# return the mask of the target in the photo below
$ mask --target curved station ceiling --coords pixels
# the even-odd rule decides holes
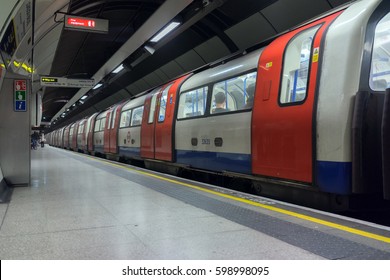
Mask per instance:
[[[104,109],[124,99],[134,96],[164,83],[180,75],[209,65],[219,60],[259,47],[277,35],[319,15],[349,2],[345,0],[214,0],[138,0],[27,0],[8,2],[9,7],[4,6],[2,13],[11,14],[13,8],[27,2],[35,5],[31,36],[19,45],[11,60],[2,58],[9,63],[8,70],[18,73],[31,76],[33,84],[33,92],[39,92],[42,97],[42,123],[50,126],[50,130]],[[66,28],[65,23],[71,17],[78,17],[108,20],[108,32],[93,32],[70,28]],[[80,88],[42,86],[41,77],[60,77],[70,79],[93,79],[93,86]],[[157,41],[154,36],[171,23],[177,23],[175,29]],[[7,15],[1,14],[2,38],[7,31]]]

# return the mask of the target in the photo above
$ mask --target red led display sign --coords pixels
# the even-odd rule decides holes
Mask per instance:
[[[67,15],[65,15],[65,29],[70,30],[84,31],[89,32],[108,33],[108,20],[103,19],[91,18],[82,17]]]
[[[76,26],[80,26],[92,28],[95,28],[96,24],[95,25],[95,20],[84,19],[80,18],[69,17],[67,20],[68,25]]]

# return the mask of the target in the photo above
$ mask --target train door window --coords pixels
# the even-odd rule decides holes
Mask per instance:
[[[110,115],[112,115],[111,122],[111,129],[113,129],[115,125],[117,111],[117,107],[115,107],[112,114]]]
[[[257,73],[252,71],[251,73],[245,74],[223,81],[217,83],[213,85],[212,104],[210,110],[211,114],[233,111],[248,109],[252,107],[253,100],[254,96],[255,84]]]
[[[149,124],[153,123],[155,112],[157,96],[158,96],[158,92],[156,93],[152,96],[150,108],[148,122]]]
[[[111,125],[113,112],[112,110],[109,114],[108,123],[108,127],[106,128],[110,129],[111,127]]]
[[[132,110],[126,110],[121,113],[120,128],[127,127],[128,127],[130,123],[131,111]]]
[[[100,125],[101,119],[97,119],[95,123],[94,132],[98,132],[100,129]]]
[[[163,122],[165,119],[166,110],[167,100],[168,92],[172,85],[171,83],[171,85],[167,86],[162,93],[160,101],[160,107],[158,119],[158,122]]]
[[[205,87],[199,88],[186,92],[181,93],[179,100],[179,107],[177,117],[178,119],[182,119],[199,116],[203,116],[205,113],[206,104],[208,92],[208,88],[206,85]]]
[[[390,14],[388,14],[380,20],[376,27],[373,47],[371,67],[369,84],[371,89],[377,91],[383,91],[390,86]]]
[[[307,93],[308,78],[309,74],[310,59],[312,51],[312,44],[315,34],[320,26],[317,26],[301,32],[290,41],[286,49],[284,58],[282,82],[279,103],[284,104],[301,103],[305,100]]]
[[[103,131],[105,128],[106,121],[106,117],[105,117],[103,118],[102,118],[100,123],[100,127],[99,131]]]
[[[78,130],[78,134],[82,134],[84,131],[84,122],[79,126]]]
[[[92,118],[91,116],[86,122],[86,132],[89,133],[90,131]]]
[[[142,119],[143,114],[144,106],[140,106],[140,107],[133,109],[133,111],[131,121],[131,126],[137,126],[141,125]]]
[[[75,124],[73,124],[70,129],[69,135],[70,137],[73,136],[74,128]]]

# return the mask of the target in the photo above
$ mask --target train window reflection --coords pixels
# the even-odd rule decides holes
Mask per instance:
[[[85,122],[82,122],[79,126],[77,134],[80,134],[84,132],[84,130]]]
[[[156,101],[158,94],[158,92],[156,92],[152,97],[151,102],[149,114],[148,123],[149,124],[153,123],[154,119],[155,110],[156,106]]]
[[[127,127],[129,126],[130,122],[131,110],[126,110],[121,113],[120,128]]]
[[[143,114],[144,106],[140,106],[140,107],[133,109],[133,111],[131,121],[131,126],[136,126],[141,125],[142,119]]]
[[[100,125],[101,119],[100,119],[96,120],[96,121],[94,129],[94,132],[98,132],[100,129]]]
[[[105,128],[106,121],[106,117],[105,117],[103,118],[102,118],[100,123],[100,127],[99,131],[103,131]]]
[[[248,109],[252,108],[255,90],[255,85],[257,73],[255,72],[242,75],[223,81],[214,84],[213,89],[212,104],[210,109],[210,113],[213,114]],[[218,103],[221,98],[223,98],[223,103]]]
[[[208,91],[208,87],[204,87],[196,89],[186,92],[180,94],[178,114],[178,119],[181,119],[193,117],[200,116],[204,115],[205,111],[206,104]]]
[[[280,104],[298,103],[301,102],[306,98],[309,70],[310,59],[312,51],[312,42],[315,34],[320,26],[316,26],[302,32],[293,38],[289,43],[286,49],[284,60],[282,82],[280,96]]]
[[[74,128],[75,128],[75,124],[72,124],[70,130],[69,134],[70,138],[73,136]]]
[[[163,122],[165,119],[166,110],[167,100],[168,92],[172,84],[167,87],[166,87],[162,93],[160,100],[160,106],[158,120],[159,122]]]
[[[377,91],[383,91],[390,86],[390,14],[388,14],[380,20],[376,27],[375,34],[372,56],[372,60],[371,67],[369,84],[371,89]]]

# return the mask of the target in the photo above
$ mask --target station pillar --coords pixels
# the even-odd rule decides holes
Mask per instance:
[[[0,164],[1,174],[0,181],[2,186],[6,185],[13,186],[30,185],[31,163],[30,133],[31,127],[29,102],[31,85],[28,77],[7,73],[4,78],[0,91]]]

